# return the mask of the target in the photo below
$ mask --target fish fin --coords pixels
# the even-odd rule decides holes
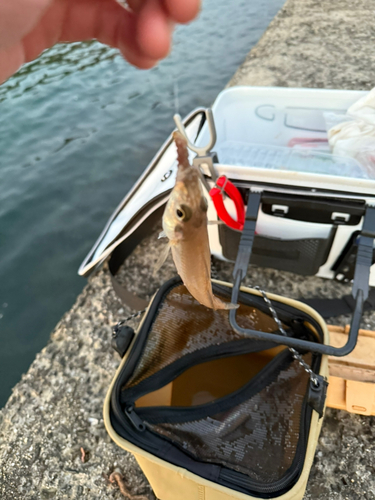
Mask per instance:
[[[167,238],[167,236],[164,230],[160,232],[158,236],[158,239],[165,238]]]
[[[234,304],[225,302],[220,299],[214,295],[213,298],[213,305],[215,310],[220,309],[229,310],[233,309],[237,309],[239,306],[239,304]]]
[[[168,243],[162,251],[155,265],[155,267],[153,271],[153,276],[156,276],[157,273],[161,268],[165,262],[169,254],[170,248],[170,244]]]
[[[208,220],[207,225],[220,225],[224,224],[224,222],[220,220],[211,220],[213,221],[209,221]]]
[[[228,310],[238,309],[239,308],[239,304],[227,303],[225,303],[226,305],[225,309]]]
[[[177,150],[177,159],[179,168],[185,169],[190,167],[189,159],[189,155],[187,147],[187,142],[180,132],[176,131],[173,134],[173,138],[175,142]]]

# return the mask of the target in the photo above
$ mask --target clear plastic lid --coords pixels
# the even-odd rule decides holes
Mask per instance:
[[[246,143],[234,141],[226,141],[217,148],[219,162],[223,164],[256,168],[266,168],[268,169],[301,172],[357,179],[375,179],[375,172],[371,174],[356,160],[352,158],[335,156],[328,153],[324,153],[311,148],[293,148]]]

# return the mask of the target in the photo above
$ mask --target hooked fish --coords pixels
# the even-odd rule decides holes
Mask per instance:
[[[173,136],[177,147],[178,167],[176,182],[166,206],[163,217],[163,230],[169,241],[169,245],[177,271],[186,287],[194,298],[204,306],[214,309],[233,309],[239,306],[224,302],[213,294],[211,280],[211,258],[207,226],[207,212],[208,206],[202,190],[198,168],[189,164],[187,145],[186,141],[180,133],[175,132]]]

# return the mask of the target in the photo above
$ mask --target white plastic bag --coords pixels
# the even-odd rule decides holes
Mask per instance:
[[[338,115],[334,113],[325,113],[325,117],[328,129],[328,138],[332,154],[342,156],[355,158],[365,168],[367,172],[373,176],[375,172],[375,87],[371,92],[352,105],[348,110],[346,115]]]

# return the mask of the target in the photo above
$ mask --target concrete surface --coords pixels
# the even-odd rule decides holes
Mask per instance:
[[[375,32],[375,0],[335,0],[321,2],[317,0],[288,0],[284,7],[274,19],[258,44],[248,55],[244,63],[231,80],[230,85],[253,85],[322,88],[359,89],[370,89],[375,86],[375,52],[374,48]]]
[[[92,277],[73,307],[62,319],[52,334],[50,342],[36,358],[28,372],[16,386],[7,404],[0,412],[0,498],[6,500],[86,499],[99,500],[124,498],[116,484],[109,483],[109,474],[119,468],[131,493],[151,499],[155,498],[133,458],[110,441],[104,429],[102,418],[102,403],[120,358],[110,347],[111,326],[131,312],[123,307],[111,289],[108,272],[105,268]],[[289,0],[233,78],[229,85],[241,84],[370,89],[375,83],[375,0],[320,2],[316,0]],[[375,419],[328,409],[320,439],[305,498],[309,500],[375,499]],[[124,284],[144,297],[149,297],[175,271],[170,259],[155,279],[150,276],[163,242],[157,239],[157,230],[137,248],[120,271],[120,278]],[[259,285],[266,290],[297,298],[303,296],[336,297],[348,292],[346,285],[269,270],[252,268],[246,283]],[[375,312],[365,315],[362,327],[375,329]],[[217,262],[219,277],[230,276],[230,266]],[[348,318],[340,318],[338,322],[345,324]],[[86,454],[83,462],[81,447]]]

